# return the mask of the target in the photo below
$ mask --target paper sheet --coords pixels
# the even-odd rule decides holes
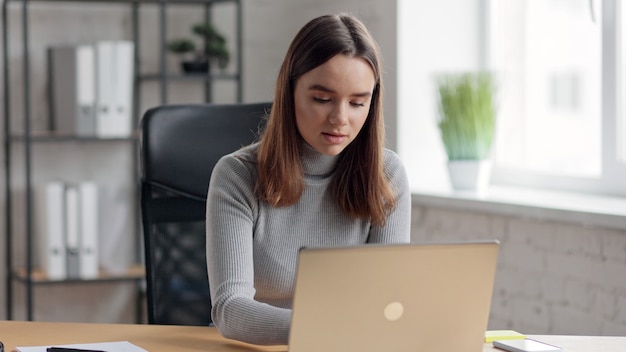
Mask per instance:
[[[37,346],[21,347],[17,347],[15,351],[22,352],[46,352],[47,348],[52,346],[57,347],[64,347],[82,349],[96,350],[100,350],[110,352],[149,352],[127,341],[119,341],[117,342],[108,342],[94,343],[78,344],[56,345]]]

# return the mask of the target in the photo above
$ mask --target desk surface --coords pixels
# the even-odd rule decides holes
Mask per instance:
[[[286,346],[257,346],[241,343],[223,338],[215,328],[206,327],[118,324],[62,323],[7,321],[0,321],[0,339],[5,345],[5,351],[9,352],[17,346],[29,346],[116,341],[128,341],[151,352],[190,352],[194,351],[211,352],[215,351],[226,352],[287,351]],[[568,352],[626,352],[626,337],[557,336],[529,336],[536,339],[562,347]],[[495,351],[503,351],[493,348],[490,344],[486,344],[482,352]]]

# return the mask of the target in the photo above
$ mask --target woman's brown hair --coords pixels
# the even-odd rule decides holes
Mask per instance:
[[[396,203],[396,197],[384,172],[383,160],[384,128],[382,97],[383,89],[379,49],[375,41],[361,21],[352,16],[342,14],[321,16],[310,21],[297,33],[290,46],[278,74],[273,105],[258,149],[259,197],[275,207],[288,206],[297,202],[304,189],[303,173],[300,157],[303,140],[297,131],[295,119],[294,91],[298,79],[304,74],[339,54],[365,59],[371,65],[376,81],[367,119],[357,137],[340,154],[332,183],[333,195],[343,212],[352,217],[370,219],[374,225],[383,225],[387,215]]]

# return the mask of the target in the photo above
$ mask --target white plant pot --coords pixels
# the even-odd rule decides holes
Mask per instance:
[[[483,190],[488,186],[491,174],[492,164],[490,160],[454,160],[448,162],[448,170],[452,187],[456,190]]]

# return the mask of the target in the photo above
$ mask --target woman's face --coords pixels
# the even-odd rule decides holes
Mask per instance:
[[[323,64],[301,76],[297,81],[294,94],[296,121],[298,130],[303,139],[317,151],[327,155],[338,155],[354,140],[365,123],[369,110],[374,87],[376,82],[373,70],[367,61],[361,58],[338,54]]]

